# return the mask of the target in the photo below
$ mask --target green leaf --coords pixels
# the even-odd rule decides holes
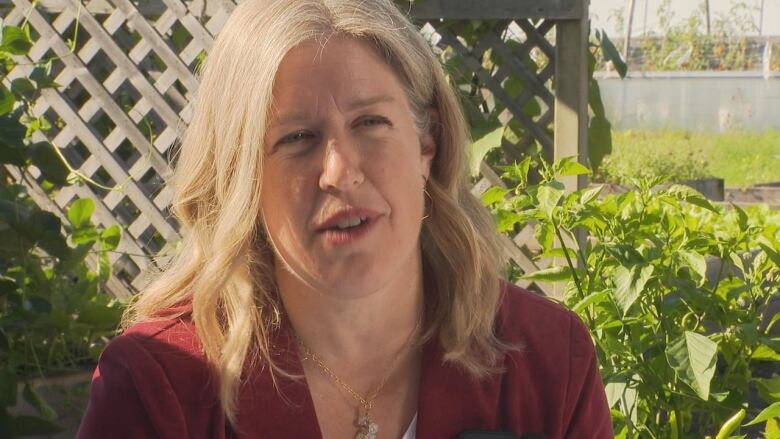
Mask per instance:
[[[602,30],[601,33],[600,46],[605,58],[613,63],[613,65],[621,78],[625,78],[627,71],[627,65],[613,43],[607,35],[606,31]]]
[[[94,211],[95,207],[93,200],[89,198],[82,198],[73,202],[69,208],[67,213],[67,217],[75,228],[79,228],[90,224],[90,218]]]
[[[121,229],[118,224],[114,224],[101,232],[101,242],[102,250],[106,251],[115,250],[117,247],[121,239]]]
[[[606,118],[606,114],[601,94],[599,83],[595,78],[591,77],[588,82],[588,103],[593,113],[593,119],[597,118],[608,122]],[[591,53],[590,60],[595,63],[595,58]]]
[[[543,251],[547,251],[552,248],[554,240],[555,234],[552,224],[546,222],[542,222],[536,224],[534,231],[534,236],[541,247]]]
[[[654,271],[654,266],[650,265],[642,266],[633,266],[629,268],[624,266],[619,266],[614,270],[612,278],[615,286],[613,295],[617,303],[624,315],[627,313],[631,306],[638,298]]]
[[[605,391],[607,398],[608,405],[610,408],[617,404],[623,395],[627,387],[626,379],[622,379],[616,380],[612,380],[608,381],[605,385]]]
[[[741,258],[738,253],[734,252],[730,252],[729,255],[730,260],[731,260],[735,267],[739,268],[740,272],[745,274],[745,270],[743,262]]]
[[[780,361],[780,354],[776,351],[770,347],[765,345],[759,345],[753,352],[750,359],[759,360],[776,361]]]
[[[37,86],[39,89],[60,87],[61,85],[53,81],[50,76],[51,65],[52,64],[48,63],[44,66],[39,66],[33,69],[29,76],[32,80],[36,82]]]
[[[116,328],[117,322],[121,319],[122,309],[117,306],[107,306],[106,304],[90,301],[82,304],[79,314],[78,321],[93,327],[112,329]]]
[[[754,380],[760,396],[768,403],[772,403],[780,401],[780,376],[776,376],[771,378],[758,378]]]
[[[521,278],[530,281],[553,282],[558,282],[572,279],[572,272],[569,266],[555,266],[532,273],[521,276]]]
[[[26,132],[26,128],[16,119],[9,115],[0,117],[0,163],[5,163],[20,166],[26,166],[27,156],[27,151],[23,142]]]
[[[677,253],[681,258],[685,265],[691,269],[698,277],[700,287],[706,280],[706,273],[707,265],[704,256],[697,252],[688,250],[679,250]]]
[[[611,377],[605,388],[605,392],[607,396],[609,406],[611,407],[615,404],[619,403],[620,412],[626,419],[630,419],[633,423],[637,423],[637,407],[636,405],[638,393],[636,387],[636,381],[630,383],[625,377]],[[633,379],[637,380],[638,376],[634,375]]]
[[[23,77],[14,79],[11,83],[11,89],[13,92],[31,99],[36,92],[36,88],[30,80],[26,78]]]
[[[743,426],[748,426],[758,424],[767,421],[771,419],[780,417],[780,402],[776,402],[771,405],[763,410],[751,421]]]
[[[514,211],[504,210],[499,210],[496,214],[495,221],[497,229],[499,233],[504,233],[513,231],[516,224],[522,220],[521,216]]]
[[[732,208],[737,212],[738,218],[738,225],[741,231],[746,231],[748,227],[748,221],[749,219],[747,214],[742,208],[735,204],[731,203]]]
[[[500,147],[504,132],[505,127],[502,125],[483,135],[473,142],[471,146],[470,163],[470,170],[473,177],[479,174],[479,167],[485,155],[494,148]]]
[[[70,172],[54,150],[55,146],[47,142],[38,142],[30,146],[32,152],[31,156],[32,160],[32,164],[36,166],[41,172],[46,180],[58,186],[65,186],[69,184],[67,179]]]
[[[769,419],[766,424],[765,429],[764,435],[765,439],[780,439],[780,425],[778,425],[778,421],[775,419]]]
[[[500,166],[499,169],[503,171],[502,178],[506,178],[519,183],[519,187],[526,187],[528,175],[532,161],[531,157],[527,157],[519,163],[515,163],[509,166]]]
[[[711,381],[715,371],[717,360],[717,344],[705,336],[691,331],[686,331],[682,336],[668,346],[665,352],[668,363],[676,372],[679,379],[689,386],[703,400],[708,400]]]
[[[598,197],[603,190],[605,186],[603,185],[600,185],[584,190],[580,198],[580,204],[587,204]]]
[[[541,253],[534,258],[538,260],[545,258],[566,258],[567,254],[573,260],[577,259],[577,254],[573,249],[567,248],[564,252],[564,248],[557,247],[559,248],[551,248],[548,250]]]
[[[2,42],[0,46],[0,51],[6,51],[16,55],[25,55],[32,46],[32,42],[26,32],[22,29],[16,26],[4,25],[2,29]]]
[[[539,202],[539,207],[548,219],[552,219],[552,211],[558,204],[564,193],[563,186],[558,182],[550,182],[539,187],[537,194],[537,198]]]
[[[610,122],[604,117],[595,116],[591,119],[588,130],[588,158],[592,169],[599,170],[604,158],[611,153],[613,148],[612,135],[612,130]]]
[[[605,290],[592,293],[580,301],[571,308],[574,312],[578,313],[585,308],[592,304],[600,302],[605,299],[608,295],[608,290]]]
[[[768,258],[776,267],[780,268],[780,254],[770,247],[763,243],[759,243],[759,245],[766,254]]]
[[[576,157],[566,157],[557,162],[557,174],[560,176],[573,176],[577,175],[590,174],[591,172],[588,168],[576,161]]]
[[[70,237],[73,244],[76,245],[80,245],[91,244],[99,240],[100,236],[99,231],[95,227],[90,225],[91,226],[81,227],[73,231]]]
[[[703,195],[694,189],[688,186],[677,184],[672,184],[665,192],[678,200],[682,200],[694,205],[707,209],[715,213],[720,213]]]
[[[6,115],[12,111],[16,102],[16,96],[2,84],[0,84],[0,115]]]
[[[99,278],[101,282],[106,282],[110,277],[112,270],[112,265],[109,258],[107,253],[103,252],[98,255],[98,262],[97,273]]]
[[[23,394],[23,398],[33,407],[46,419],[50,420],[54,420],[58,417],[56,413],[37,392],[29,383],[25,383]]]
[[[484,205],[489,206],[494,204],[499,203],[504,201],[506,196],[511,190],[495,186],[490,188],[482,194],[481,199]]]
[[[70,253],[70,249],[61,233],[61,222],[58,217],[50,212],[40,210],[36,210],[30,215],[28,229],[29,236],[36,240],[37,245],[51,255],[61,259],[66,257]]]
[[[93,243],[89,243],[91,244],[79,245],[74,249],[72,249],[69,255],[65,258],[60,259],[56,267],[57,274],[58,273],[64,274],[72,272],[77,266],[83,262],[91,249]]]

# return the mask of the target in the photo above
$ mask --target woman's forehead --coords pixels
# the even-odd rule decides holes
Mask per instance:
[[[324,99],[332,99],[341,109],[348,109],[380,103],[403,103],[405,97],[403,89],[391,67],[379,56],[374,48],[367,43],[360,40],[335,36],[324,44],[314,41],[307,41],[289,51],[282,61],[275,79],[273,92],[275,109],[281,112],[286,108],[294,108],[310,105]]]

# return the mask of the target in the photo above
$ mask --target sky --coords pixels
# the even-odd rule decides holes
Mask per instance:
[[[735,6],[746,14],[750,14],[755,24],[759,23],[759,10],[763,1],[764,11],[762,23],[762,35],[768,35],[780,37],[780,0],[710,0],[712,23],[719,17],[736,17],[733,10]],[[625,11],[621,14],[617,11],[628,9],[629,0],[590,0],[590,7],[591,25],[593,29],[605,29],[610,36],[618,36],[624,34],[615,30],[619,21],[614,18],[615,13],[625,16]],[[645,30],[651,31],[660,29],[657,10],[664,0],[635,0],[635,7],[632,36],[637,36],[643,34]],[[673,23],[678,23],[688,18],[702,5],[704,0],[670,0],[671,11],[673,12]]]

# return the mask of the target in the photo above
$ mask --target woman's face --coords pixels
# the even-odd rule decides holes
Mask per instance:
[[[277,250],[277,267],[287,267],[281,275],[290,276],[319,291],[352,298],[369,293],[418,272],[420,257],[418,240],[425,205],[423,189],[436,150],[431,134],[418,132],[407,98],[395,73],[369,45],[354,39],[333,37],[324,46],[314,41],[302,44],[289,52],[282,61],[273,90],[273,102],[264,147],[265,158],[262,171],[262,211],[267,230]]]

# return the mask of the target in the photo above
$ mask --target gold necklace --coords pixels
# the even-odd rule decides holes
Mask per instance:
[[[409,345],[412,338],[418,331],[420,325],[419,321],[399,351],[393,358],[391,363],[377,387],[368,395],[364,397],[341,379],[325,364],[321,357],[310,349],[300,337],[297,333],[293,333],[304,355],[302,360],[312,360],[323,373],[342,388],[362,406],[363,413],[358,412],[357,423],[358,431],[354,439],[375,439],[379,428],[378,424],[374,422],[371,417],[371,412],[375,400],[389,379],[401,354]]]

